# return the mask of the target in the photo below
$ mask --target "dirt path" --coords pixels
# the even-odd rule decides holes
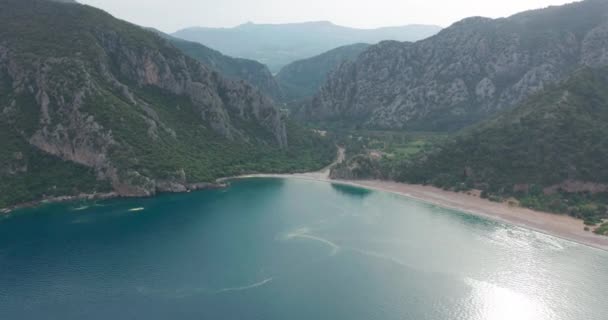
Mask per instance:
[[[305,175],[309,175],[324,179],[329,179],[331,170],[333,168],[337,165],[341,163],[345,160],[345,149],[342,147],[338,147],[338,149],[336,159],[334,162],[325,168],[317,172],[307,173],[305,173]]]

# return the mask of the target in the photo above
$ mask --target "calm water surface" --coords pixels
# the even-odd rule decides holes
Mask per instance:
[[[309,181],[272,179],[254,179],[236,182],[228,189],[162,196],[158,198],[50,205],[0,218],[0,319],[345,319],[403,319],[540,320],[549,319],[608,320],[608,253],[538,233],[418,202],[390,194]]]

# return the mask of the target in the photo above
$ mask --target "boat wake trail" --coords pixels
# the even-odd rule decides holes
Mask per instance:
[[[296,239],[298,238],[307,240],[316,241],[326,245],[331,249],[330,255],[333,256],[337,254],[340,249],[340,246],[333,242],[327,239],[316,236],[309,234],[310,230],[307,228],[301,228],[291,233],[287,234],[286,239],[289,240]]]
[[[228,292],[241,291],[248,290],[263,286],[273,281],[272,277],[250,285],[240,287],[226,288],[216,291],[216,293],[224,293]]]

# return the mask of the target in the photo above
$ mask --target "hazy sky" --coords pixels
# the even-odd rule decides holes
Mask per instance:
[[[445,27],[456,21],[469,16],[503,17],[525,10],[573,2],[572,0],[402,0],[78,0],[79,2],[89,4],[103,9],[118,17],[140,25],[154,27],[166,32],[173,32],[181,28],[192,26],[231,27],[249,21],[257,23],[279,23],[328,20],[340,25],[363,28],[400,25],[415,23],[436,24]]]

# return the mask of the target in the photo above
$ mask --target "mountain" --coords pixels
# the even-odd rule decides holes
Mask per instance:
[[[153,29],[150,29],[169,41],[174,46],[187,55],[197,60],[208,67],[218,71],[223,75],[234,80],[243,80],[248,82],[258,88],[261,92],[277,101],[282,100],[281,90],[277,82],[272,74],[266,66],[257,61],[227,56],[216,50],[209,48],[198,43],[180,39]]]
[[[561,81],[581,66],[600,66],[608,64],[608,2],[604,0],[588,0],[562,6],[530,11],[497,20],[477,17],[460,21],[430,38],[415,43],[383,42],[368,49],[354,62],[346,63],[333,73],[303,115],[309,120],[380,129],[400,129],[426,131],[442,131],[459,129],[519,104],[532,94],[551,84]]]
[[[412,162],[404,164],[398,171],[397,180],[432,184],[446,188],[466,189],[473,188],[481,189],[491,196],[517,196],[527,206],[539,209],[568,213],[585,218],[599,217],[606,218],[608,213],[604,205],[608,203],[608,115],[608,68],[595,69],[584,69],[576,72],[569,80],[544,90],[528,99],[521,105],[491,120],[486,121],[459,134],[442,146]],[[577,204],[595,197],[603,206],[591,206],[585,205],[575,208]]]
[[[180,30],[172,35],[186,40],[198,42],[232,56],[256,60],[266,64],[276,74],[283,66],[295,61],[315,56],[341,46],[357,43],[376,43],[383,40],[416,41],[430,36],[438,32],[441,28],[436,26],[416,25],[374,29],[357,29],[339,26],[324,21],[316,22],[285,24],[260,24],[248,23],[232,28],[208,28],[196,27]]]
[[[355,60],[370,45],[366,44],[355,44],[337,48],[317,56],[307,59],[296,61],[282,68],[276,76],[286,101],[298,101],[312,98],[325,82],[328,74],[342,63],[346,61]]]
[[[219,177],[258,171],[296,171],[322,167],[335,156],[335,147],[319,135],[295,126],[267,97],[243,81],[231,81],[184,54],[154,33],[115,18],[100,10],[88,6],[37,0],[0,0],[0,207],[47,197],[112,191],[121,196],[144,196],[166,191],[182,191],[199,188]]]

